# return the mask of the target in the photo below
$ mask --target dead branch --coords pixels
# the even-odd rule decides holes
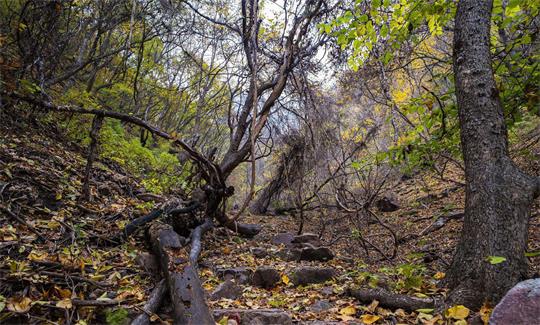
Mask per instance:
[[[387,308],[396,309],[400,308],[409,311],[416,311],[417,309],[430,308],[434,308],[437,302],[435,299],[427,298],[421,298],[398,294],[391,293],[381,288],[375,289],[349,289],[348,294],[363,303],[369,304],[374,300],[379,301],[380,306]]]
[[[186,247],[182,245],[180,238],[170,225],[156,223],[151,226],[149,231],[151,243],[154,251],[159,260],[162,271],[166,282],[173,307],[173,311],[175,323],[180,324],[215,324],[205,300],[205,293],[196,270],[196,263],[192,265],[192,261]],[[197,241],[201,239],[204,229],[210,229],[206,221],[203,225],[198,226],[198,231],[193,230],[192,241],[196,245],[192,246],[192,251],[197,251]]]
[[[150,324],[150,316],[156,313],[162,303],[167,290],[167,286],[166,285],[165,280],[161,280],[154,288],[151,293],[146,303],[143,308],[143,312],[132,321],[130,325],[146,325]]]

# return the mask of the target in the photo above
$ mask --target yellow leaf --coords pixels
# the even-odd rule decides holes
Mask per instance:
[[[290,280],[288,276],[284,274],[285,275],[282,275],[281,279],[284,284],[287,285],[290,283]]]
[[[467,318],[469,314],[470,310],[466,307],[462,305],[458,305],[450,308],[446,310],[445,315],[446,318],[450,318],[458,320],[461,320]]]
[[[22,297],[24,298],[12,298],[8,299],[7,304],[7,309],[10,311],[17,313],[25,313],[29,311],[31,307],[32,300],[31,299],[27,297]]]
[[[71,291],[68,289],[63,289],[55,285],[54,288],[57,293],[58,296],[63,299],[70,298],[71,298]]]
[[[223,249],[223,253],[226,254],[230,254],[231,252],[231,248],[229,247],[224,247]]]
[[[72,307],[72,303],[71,299],[67,298],[69,299],[63,299],[57,302],[56,305],[58,307],[67,309],[71,309]]]
[[[375,300],[373,300],[371,304],[367,306],[367,310],[372,313],[375,312],[376,309],[379,304],[379,301]]]
[[[378,321],[381,317],[376,315],[365,314],[360,317],[361,318],[363,323],[366,324],[372,324]]]
[[[435,279],[439,280],[444,278],[445,277],[445,273],[443,272],[437,272],[434,276]]]
[[[453,325],[466,325],[468,324],[466,320],[460,319],[462,320],[459,320],[455,321]]]
[[[350,306],[345,307],[340,310],[339,312],[341,315],[350,316],[355,315],[356,313],[356,308],[354,306],[350,305]]]
[[[489,319],[493,310],[489,305],[484,304],[481,308],[479,312],[479,313],[484,324],[485,325],[487,325],[489,321]]]

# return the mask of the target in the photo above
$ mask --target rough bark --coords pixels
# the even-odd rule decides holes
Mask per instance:
[[[155,224],[150,227],[150,239],[153,246],[154,252],[159,259],[161,268],[169,291],[170,297],[173,307],[173,313],[175,324],[215,324],[205,300],[205,293],[198,275],[196,261],[198,254],[194,253],[195,247],[200,247],[200,242],[203,231],[201,230],[195,231],[191,241],[192,245],[191,254],[187,247],[182,245],[182,240],[174,231],[170,225],[159,224]],[[204,223],[201,227],[208,228]]]
[[[490,44],[490,29],[492,0],[461,0],[458,5],[455,22],[454,47],[454,71],[456,82],[456,93],[461,131],[461,140],[465,166],[466,186],[465,213],[462,235],[447,277],[447,285],[453,289],[447,300],[453,304],[459,303],[478,308],[484,301],[497,302],[507,290],[526,276],[528,266],[524,254],[526,249],[529,212],[534,198],[538,193],[538,182],[518,169],[508,156],[507,132],[502,108],[491,65]],[[507,261],[493,265],[486,260],[490,256],[503,256]]]

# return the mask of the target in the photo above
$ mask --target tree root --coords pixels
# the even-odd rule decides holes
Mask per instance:
[[[374,300],[379,301],[380,306],[387,308],[394,309],[400,308],[410,312],[418,309],[431,308],[435,308],[439,303],[434,299],[413,297],[405,295],[392,293],[380,288],[372,289],[367,290],[363,289],[349,289],[348,294],[361,302],[369,304]]]

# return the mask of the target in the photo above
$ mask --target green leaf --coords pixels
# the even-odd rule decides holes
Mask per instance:
[[[358,169],[362,168],[361,167],[360,163],[355,161],[356,162],[352,162],[351,165],[351,167],[358,170]]]
[[[500,256],[488,256],[487,259],[488,262],[493,265],[499,264],[507,260],[505,259],[507,258]]]
[[[534,252],[526,252],[525,255],[527,257],[533,257],[540,256],[540,251],[536,251]]]

